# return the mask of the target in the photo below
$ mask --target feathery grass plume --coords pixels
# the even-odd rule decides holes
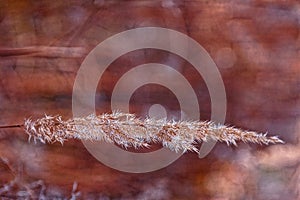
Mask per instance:
[[[253,131],[246,131],[236,128],[205,121],[169,121],[165,119],[158,119],[148,118],[143,120],[137,117],[133,114],[118,112],[113,112],[109,114],[98,115],[92,114],[86,117],[75,118],[63,121],[61,116],[46,116],[37,120],[25,119],[24,128],[29,137],[29,141],[32,136],[34,141],[39,140],[44,143],[50,143],[59,142],[63,144],[64,141],[71,138],[84,140],[99,141],[103,141],[120,145],[126,148],[131,147],[137,148],[144,147],[149,147],[149,142],[162,143],[163,146],[177,152],[182,151],[191,151],[198,152],[196,145],[199,142],[205,142],[211,139],[216,141],[225,142],[229,145],[231,144],[236,145],[237,141],[248,142],[260,144],[266,144],[285,143],[276,136],[269,137],[265,134],[257,133]]]

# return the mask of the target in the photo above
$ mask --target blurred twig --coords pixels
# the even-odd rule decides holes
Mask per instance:
[[[24,56],[43,57],[47,57],[49,58],[54,57],[58,57],[77,58],[84,57],[87,53],[86,49],[82,47],[60,47],[40,46],[28,46],[30,47],[10,48],[0,48],[0,57],[7,57]]]

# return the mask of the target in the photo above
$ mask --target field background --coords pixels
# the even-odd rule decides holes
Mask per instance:
[[[20,129],[0,129],[0,197],[4,199],[44,198],[115,199],[234,199],[262,199],[266,200],[285,199],[300,199],[300,32],[300,2],[291,0],[262,0],[232,1],[228,0],[198,1],[178,1],[174,0],[154,1],[112,1],[97,0],[93,1],[75,0],[68,1],[0,0],[0,125],[22,123],[24,118],[29,117],[37,118],[47,114],[60,114],[66,119],[72,117],[72,90],[77,71],[86,55],[100,42],[117,33],[136,27],[156,26],[174,29],[189,35],[204,47],[216,63],[224,81],[227,95],[227,109],[226,124],[279,136],[287,143],[283,145],[263,146],[239,143],[237,147],[229,147],[224,144],[217,144],[211,153],[203,159],[199,159],[195,153],[187,153],[171,165],[158,171],[144,174],[130,174],[110,169],[91,156],[80,141],[70,140],[63,145],[57,144],[49,145],[28,143],[26,134]],[[140,63],[157,62],[174,67],[187,78],[198,95],[202,120],[209,120],[211,112],[209,94],[201,77],[190,65],[180,58],[167,52],[147,49],[128,53],[116,60],[107,70],[99,83],[96,98],[97,113],[110,111],[110,98],[114,86],[123,73]],[[152,103],[161,102],[168,106],[168,112],[178,113],[178,103],[170,91],[156,85],[148,85],[141,88],[134,94],[130,103],[130,110],[143,117]]]

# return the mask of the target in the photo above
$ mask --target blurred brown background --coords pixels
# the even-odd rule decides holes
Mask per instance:
[[[27,137],[21,129],[0,129],[0,196],[5,199],[44,198],[115,199],[273,199],[300,199],[300,100],[299,96],[300,92],[300,1],[266,0],[229,1],[231,0],[197,1],[178,1],[174,0],[152,1],[107,1],[103,0],[87,1],[80,0],[66,1],[12,1],[0,0],[0,124],[11,124],[22,123],[25,117],[40,117],[44,114],[62,114],[66,119],[72,117],[72,89],[76,74],[84,58],[97,44],[116,33],[137,27],[156,26],[174,29],[184,33],[194,39],[205,48],[216,63],[224,81],[227,95],[227,111],[226,124],[276,135],[286,141],[286,145],[262,146],[239,143],[238,147],[229,147],[224,144],[217,144],[212,152],[203,159],[199,159],[196,154],[187,153],[171,165],[158,171],[144,174],[129,174],[110,169],[99,162],[89,154],[80,141],[68,141],[62,146],[58,144],[50,145],[27,143]],[[176,55],[151,49],[132,52],[122,56],[109,67],[99,83],[96,97],[97,113],[110,111],[110,97],[114,86],[123,73],[137,65],[150,62],[156,62],[172,66],[184,75],[189,81],[198,95],[202,121],[210,119],[210,101],[207,89],[200,75],[187,63]],[[174,95],[164,88],[156,85],[146,85],[135,92],[130,103],[130,110],[142,116],[152,103],[161,102],[167,105],[168,111],[177,114],[179,107]]]

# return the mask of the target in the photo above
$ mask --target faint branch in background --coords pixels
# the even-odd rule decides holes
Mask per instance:
[[[71,196],[70,200],[76,200],[78,196],[79,198],[81,194],[81,192],[79,191],[77,191],[78,184],[79,183],[75,182],[74,181],[72,189]]]
[[[16,175],[14,170],[11,166],[6,158],[4,158],[0,157],[0,163],[1,161],[6,165],[7,165],[9,169],[14,175],[14,179],[8,182],[3,185],[0,185],[0,195],[1,199],[66,199],[75,200],[79,198],[81,194],[81,192],[77,190],[77,182],[74,182],[70,197],[65,197],[63,196],[65,195],[56,193],[55,195],[51,194],[51,191],[47,191],[47,188],[44,182],[45,181],[40,180],[29,182],[21,181],[19,176]]]
[[[199,152],[195,145],[198,143],[213,140],[235,145],[238,141],[255,143],[260,144],[266,144],[285,143],[276,136],[269,137],[265,134],[258,133],[251,131],[245,131],[237,128],[216,124],[212,122],[202,121],[169,121],[165,119],[158,119],[148,118],[143,120],[132,114],[117,112],[110,114],[104,114],[97,116],[94,113],[86,117],[75,118],[63,121],[61,116],[47,116],[33,121],[30,119],[25,120],[24,128],[29,137],[34,139],[34,141],[39,140],[44,143],[51,143],[58,142],[62,143],[66,140],[72,138],[84,140],[99,141],[104,141],[110,143],[115,143],[124,147],[132,147],[136,148],[145,147],[149,147],[149,143],[162,143],[163,146],[177,152],[182,151],[190,151]]]
[[[86,48],[80,47],[59,47],[39,46],[28,46],[30,47],[12,48],[0,48],[0,57],[9,57],[22,56],[43,57],[47,57],[49,58],[53,57],[74,58],[80,58],[86,56],[87,52]]]
[[[18,191],[18,197],[20,197],[20,198],[25,196],[32,197],[33,193],[33,192],[32,188],[25,183],[21,176],[22,172],[22,167],[20,166],[17,167],[17,169],[11,164],[7,158],[0,156],[0,161],[8,168],[10,172],[14,177],[14,179],[10,181],[10,182],[1,187],[0,188],[0,196],[2,197],[13,198],[14,196],[9,193],[15,192],[14,190],[17,188],[22,188],[22,191]]]
[[[81,193],[77,188],[78,185],[76,181],[73,184],[72,190],[70,195],[68,196],[70,197],[64,197],[64,194],[59,194],[57,193],[54,195],[51,194],[51,191],[47,191],[47,188],[43,180],[39,180],[31,182],[21,179],[23,178],[19,175],[23,173],[21,173],[16,169],[12,165],[7,158],[0,156],[0,167],[3,163],[13,175],[13,179],[3,185],[0,185],[0,195],[1,199],[67,199],[74,200],[78,199],[81,195]]]

